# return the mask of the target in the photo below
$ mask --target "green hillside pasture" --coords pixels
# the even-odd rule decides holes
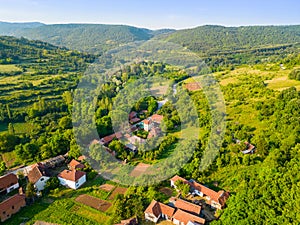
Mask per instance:
[[[22,71],[21,68],[20,68],[15,65],[0,65],[0,73],[8,73],[13,72]]]
[[[33,124],[29,123],[13,123],[13,124],[16,134],[22,134],[27,133],[27,134],[31,132],[34,128]],[[8,124],[0,124],[0,133],[3,132],[7,132],[8,130]]]
[[[15,166],[15,165],[17,158],[15,151],[11,151],[13,152],[6,152],[1,154],[2,158],[2,159],[5,163],[7,168],[11,168],[11,167]]]
[[[267,84],[268,88],[275,90],[281,91],[288,88],[293,86],[297,88],[297,90],[300,90],[300,81],[294,80],[289,79],[288,76],[283,76],[281,77],[277,77],[271,80],[268,80],[264,82]]]

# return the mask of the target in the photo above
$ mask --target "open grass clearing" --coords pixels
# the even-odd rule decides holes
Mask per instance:
[[[23,70],[15,65],[9,64],[7,65],[0,65],[0,73],[5,73],[9,72],[7,73],[12,72],[21,71]]]
[[[5,152],[1,154],[2,158],[2,159],[5,163],[7,168],[10,168],[14,166],[17,160],[17,156],[15,152],[16,151],[12,151],[10,152]]]
[[[283,76],[281,77],[277,77],[271,80],[268,80],[264,82],[267,84],[267,87],[272,89],[275,90],[281,91],[288,88],[293,86],[297,88],[297,90],[300,90],[300,81],[294,80],[289,79],[288,76]]]

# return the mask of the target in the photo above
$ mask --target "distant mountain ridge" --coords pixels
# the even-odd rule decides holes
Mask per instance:
[[[148,40],[157,35],[174,31],[170,29],[155,30],[151,30],[144,28],[139,28],[131,26],[123,25],[90,24],[55,24],[51,25],[31,23],[0,23],[0,35],[9,35],[19,37],[24,37],[30,39],[45,41],[58,46],[95,53],[102,52],[120,45],[135,41]]]
[[[207,53],[217,54],[222,52],[249,49],[288,44],[300,43],[300,25],[274,26],[250,26],[232,27],[228,27],[213,25],[207,25],[189,29],[179,30],[165,37],[165,40],[177,43],[186,47],[195,52],[208,54]]]
[[[189,29],[177,30],[167,29],[153,30],[124,25],[86,24],[58,24],[48,25],[36,22],[30,23],[14,23],[0,22],[0,35],[8,35],[43,41],[62,47],[93,53],[100,53],[130,42],[137,41],[149,40],[154,37],[158,39],[177,43],[186,47],[193,51],[206,56],[211,54],[216,55],[220,53],[249,49],[261,48],[280,45],[300,43],[300,25],[274,26],[252,26],[228,27],[213,25],[207,25]]]

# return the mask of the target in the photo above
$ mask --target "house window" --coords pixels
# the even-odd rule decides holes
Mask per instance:
[[[40,181],[43,181],[44,179],[45,178],[41,178]]]
[[[3,212],[4,216],[6,213],[4,210]]]
[[[12,209],[14,209],[14,206],[12,206]]]

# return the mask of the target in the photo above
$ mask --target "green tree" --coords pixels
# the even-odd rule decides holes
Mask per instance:
[[[3,175],[7,168],[6,169],[6,165],[4,161],[1,161],[0,164],[0,176]]]
[[[26,187],[26,189],[25,193],[26,197],[30,199],[32,201],[34,201],[35,197],[37,192],[36,193],[36,188],[35,188],[33,183],[29,182]]]
[[[72,119],[68,116],[64,116],[66,117],[62,117],[59,121],[59,126],[63,129],[71,129],[72,127]]]

